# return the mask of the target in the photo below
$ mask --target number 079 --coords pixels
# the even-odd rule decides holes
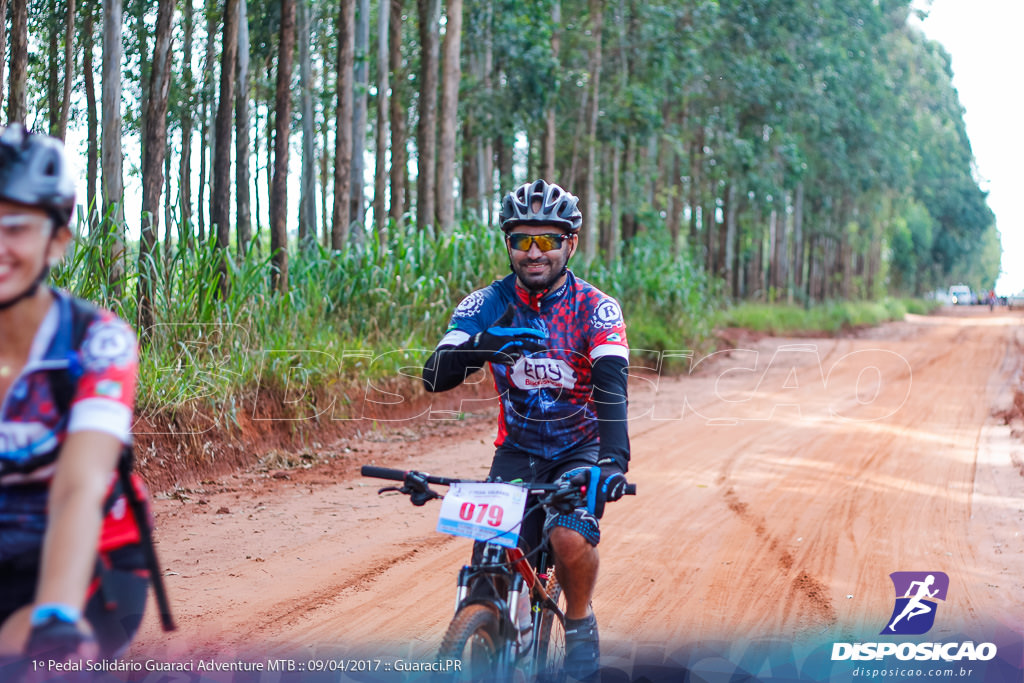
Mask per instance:
[[[478,505],[470,501],[462,502],[459,513],[460,520],[469,521],[475,520],[478,524],[485,523],[492,527],[496,527],[500,526],[503,515],[503,510],[501,506],[484,503]]]

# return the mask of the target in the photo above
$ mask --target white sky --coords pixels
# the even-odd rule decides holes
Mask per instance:
[[[1024,187],[1024,97],[1019,70],[1024,64],[1024,43],[1021,39],[1020,28],[1024,23],[1024,0],[916,0],[915,6],[927,9],[929,14],[922,26],[927,37],[941,43],[951,55],[954,74],[953,82],[965,111],[965,123],[977,164],[981,187],[989,192],[988,203],[995,214],[1003,245],[1002,272],[996,286],[997,294],[1009,294],[1024,290],[1024,207],[1021,197]]]

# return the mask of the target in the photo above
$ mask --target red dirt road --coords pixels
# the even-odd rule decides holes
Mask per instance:
[[[660,378],[641,371],[631,382],[632,479],[640,494],[611,505],[604,519],[601,574],[594,606],[600,620],[605,665],[624,666],[645,652],[671,650],[676,644],[766,639],[829,642],[876,638],[893,610],[895,571],[946,572],[951,583],[928,639],[984,639],[989,633],[1019,645],[1024,627],[1024,423],[1013,402],[1024,372],[1024,319],[1018,313],[978,308],[915,317],[840,339],[750,339],[708,358],[694,360],[687,376]],[[468,557],[469,541],[434,533],[438,505],[415,508],[403,496],[377,496],[380,481],[360,479],[357,467],[365,462],[469,478],[485,474],[492,450],[494,414],[486,404],[465,421],[419,420],[366,429],[367,438],[329,445],[333,458],[313,468],[234,474],[156,503],[159,551],[180,629],[164,635],[151,609],[128,659],[179,660],[321,656],[326,652],[393,658],[430,658],[452,613],[456,570]],[[633,363],[654,366],[652,356],[635,352]]]

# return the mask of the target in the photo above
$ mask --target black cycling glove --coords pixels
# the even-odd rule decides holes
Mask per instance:
[[[488,362],[505,365],[512,365],[520,358],[534,353],[546,351],[547,347],[541,342],[547,337],[542,331],[527,327],[508,327],[512,322],[514,312],[513,305],[509,304],[502,316],[490,327],[478,333],[457,348],[461,350],[470,350],[478,353],[476,359],[480,362]]]
[[[617,501],[625,495],[626,487],[628,483],[624,475],[625,467],[620,458],[612,456],[600,458],[597,464],[600,468],[599,497],[605,501],[612,502]]]

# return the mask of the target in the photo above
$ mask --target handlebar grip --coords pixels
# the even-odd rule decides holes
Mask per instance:
[[[370,465],[363,465],[361,468],[361,476],[398,481],[404,481],[406,473],[406,471],[392,468],[388,468]]]
[[[636,495],[636,488],[637,490],[636,484],[627,484],[625,491],[625,495]]]

